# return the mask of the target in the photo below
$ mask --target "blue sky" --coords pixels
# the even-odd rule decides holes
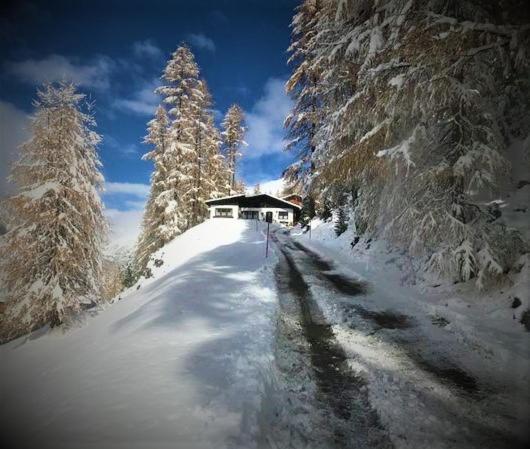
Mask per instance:
[[[5,190],[6,167],[16,155],[16,146],[27,134],[25,129],[36,87],[44,81],[68,78],[80,84],[80,89],[94,100],[98,131],[104,138],[99,150],[108,189],[104,197],[110,215],[120,212],[141,210],[152,166],[139,158],[148,149],[141,143],[147,123],[159,99],[153,93],[168,56],[182,42],[187,42],[191,47],[213,94],[216,115],[219,119],[233,102],[239,103],[247,113],[247,140],[249,144],[240,163],[240,176],[249,185],[278,178],[292,157],[281,149],[284,136],[282,124],[291,102],[284,93],[283,84],[289,72],[286,50],[290,40],[289,24],[298,1],[290,0],[255,1],[251,0],[135,1],[102,1],[78,2],[59,1],[12,2],[2,9],[0,21],[2,74],[0,80],[0,119],[2,123],[2,147],[0,152],[1,188]]]

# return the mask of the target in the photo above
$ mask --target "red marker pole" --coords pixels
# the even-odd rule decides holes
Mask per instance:
[[[268,253],[269,239],[269,228],[270,224],[271,223],[267,222],[267,233],[266,250],[266,258],[268,257]]]

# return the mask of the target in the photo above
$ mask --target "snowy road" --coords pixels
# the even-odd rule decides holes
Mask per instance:
[[[280,324],[280,332],[286,336],[281,343],[284,353],[291,343],[293,353],[301,354],[293,365],[292,357],[282,356],[291,363],[282,363],[281,356],[278,361],[285,388],[290,391],[295,408],[320,417],[313,417],[294,425],[303,437],[298,437],[293,447],[318,447],[379,448],[388,447],[417,448],[524,448],[526,410],[518,408],[525,402],[511,400],[519,391],[489,369],[492,363],[482,357],[480,353],[453,338],[420,310],[410,306],[402,308],[395,298],[399,285],[390,291],[371,282],[360,281],[336,268],[333,262],[291,238],[287,232],[277,231],[273,237],[281,254],[277,272],[278,287],[284,320]],[[293,371],[304,371],[304,353],[306,359],[304,376],[315,385],[313,391],[297,392],[297,382],[292,382]],[[301,328],[306,342],[293,343]]]
[[[153,264],[153,277],[142,280],[115,302],[68,330],[41,331],[0,346],[1,372],[2,443],[8,442],[7,447],[50,449],[325,449],[518,448],[528,412],[528,385],[515,380],[524,369],[503,366],[468,341],[458,339],[441,323],[434,322],[411,296],[415,293],[381,277],[362,278],[334,253],[327,254],[308,242],[276,229],[270,257],[266,260],[263,226],[241,220],[208,220],[178,237],[155,255],[162,263]]]

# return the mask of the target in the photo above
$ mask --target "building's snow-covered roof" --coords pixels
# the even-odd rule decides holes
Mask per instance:
[[[256,199],[259,197],[267,197],[273,200],[284,204],[297,209],[301,209],[301,206],[281,198],[276,197],[272,195],[263,193],[256,194],[241,194],[229,196],[218,198],[213,198],[206,201],[206,204],[211,205],[219,204],[228,205],[231,203],[226,200],[234,200],[232,204],[237,205],[243,200],[249,200]]]

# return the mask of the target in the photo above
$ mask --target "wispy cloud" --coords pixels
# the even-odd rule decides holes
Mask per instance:
[[[123,146],[120,147],[120,152],[125,155],[129,156],[134,155],[138,155],[139,153],[139,149],[137,145],[133,143],[131,144],[127,144]]]
[[[109,147],[125,156],[130,157],[134,156],[138,157],[140,153],[140,149],[139,149],[137,144],[133,143],[122,144],[116,139],[110,135],[105,135],[103,138],[103,143],[108,145]]]
[[[213,40],[202,33],[192,33],[187,35],[187,39],[191,45],[197,48],[201,49],[205,49],[209,51],[214,52],[216,48],[215,44]]]
[[[16,159],[18,154],[17,147],[29,137],[29,118],[27,114],[10,103],[0,100],[0,134],[1,138],[0,153],[0,196],[11,193],[14,188],[12,184],[8,183],[7,178],[12,162]]]
[[[61,81],[61,80],[70,81],[82,86],[102,90],[107,90],[110,86],[110,75],[116,67],[116,63],[109,57],[102,55],[96,57],[87,63],[80,63],[61,55],[56,54],[52,54],[42,59],[28,59],[21,61],[12,61],[5,63],[4,68],[7,73],[17,77],[20,81],[36,85],[46,82]]]
[[[281,195],[286,186],[285,182],[283,178],[277,179],[268,179],[260,181],[253,185],[246,188],[247,193],[253,193],[257,185],[259,185],[259,189],[261,193],[264,193],[272,195]]]
[[[141,223],[143,215],[143,207],[135,209],[127,210],[123,210],[112,208],[105,209],[105,214],[110,224],[110,229],[109,242],[111,251],[117,248],[123,248],[132,249],[137,241],[141,228]]]
[[[160,58],[163,54],[162,50],[150,39],[148,39],[141,41],[137,41],[133,43],[133,51],[136,56],[140,58],[146,57],[154,59]]]
[[[106,182],[103,198],[106,206],[105,213],[111,225],[110,242],[111,246],[132,248],[136,241],[139,235],[145,202],[150,188],[149,184],[122,182]]]
[[[270,78],[265,85],[263,94],[246,114],[246,120],[247,128],[246,139],[248,146],[245,150],[245,157],[252,158],[256,158],[266,154],[282,152],[285,144],[285,138],[284,121],[292,106],[291,99],[286,95],[284,87],[285,80],[278,78]]]
[[[138,183],[120,182],[106,182],[105,187],[105,195],[120,194],[124,194],[133,196],[139,198],[144,198],[148,195],[150,186],[147,184]]]
[[[140,115],[153,115],[156,108],[160,102],[160,97],[153,92],[159,86],[160,82],[157,78],[144,84],[132,97],[128,98],[118,99],[114,101],[113,106],[118,109]]]

